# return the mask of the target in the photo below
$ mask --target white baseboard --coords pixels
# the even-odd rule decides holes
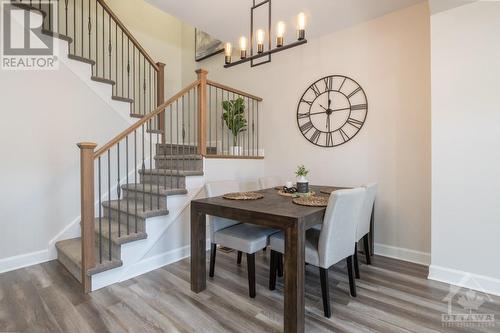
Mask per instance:
[[[404,248],[396,247],[378,243],[374,243],[374,250],[375,254],[383,256],[401,260],[415,263],[428,266],[430,263],[430,253],[422,252],[414,250]]]
[[[0,273],[3,273],[34,265],[55,259],[51,257],[49,250],[43,250],[11,257],[0,259]]]
[[[434,265],[430,265],[428,279],[446,283],[494,295],[500,296],[500,279],[493,278],[486,276],[472,273],[449,268]]]

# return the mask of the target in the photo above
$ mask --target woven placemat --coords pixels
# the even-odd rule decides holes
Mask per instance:
[[[264,196],[262,194],[254,192],[237,192],[233,193],[228,193],[223,196],[224,199],[233,200],[253,200],[262,199]]]
[[[293,199],[293,203],[304,206],[319,207],[326,207],[328,204],[329,197],[317,196],[311,196],[309,197],[303,197],[295,198]]]
[[[312,191],[306,194],[298,193],[299,192],[291,193],[287,193],[282,190],[281,190],[277,192],[279,193],[278,194],[285,197],[303,196],[311,196],[315,195],[315,192]]]
[[[320,190],[320,193],[326,194],[330,194],[334,192],[335,191],[343,189],[344,189],[346,188],[338,187],[331,187],[333,188],[329,188]]]

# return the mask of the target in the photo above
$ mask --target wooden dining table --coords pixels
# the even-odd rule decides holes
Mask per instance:
[[[272,188],[259,191],[265,197],[257,200],[229,200],[219,197],[200,199],[191,201],[191,290],[196,293],[201,292],[206,289],[206,215],[218,216],[239,221],[243,223],[250,223],[283,230],[285,236],[284,275],[284,332],[304,332],[305,326],[304,280],[305,240],[305,231],[315,225],[322,223],[325,212],[325,207],[315,207],[301,206],[293,203],[292,198],[280,195],[276,189]],[[327,186],[311,186],[311,190],[320,196],[322,190],[330,191],[341,188]]]

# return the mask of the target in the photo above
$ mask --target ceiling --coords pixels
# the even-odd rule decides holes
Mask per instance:
[[[429,0],[429,3],[431,14],[435,14],[444,11],[457,7],[471,3],[478,1],[476,0]]]
[[[293,0],[272,0],[272,20],[273,24],[281,20],[286,22],[288,28],[286,36],[290,39],[295,39],[296,15],[301,11],[305,13],[307,18],[307,37],[317,37],[370,20],[388,13],[414,5],[426,0]],[[148,2],[189,24],[205,31],[222,40],[236,42],[241,35],[249,35],[250,25],[250,8],[253,0],[145,0]],[[258,10],[257,27],[265,28],[266,9],[261,7],[264,10]],[[256,0],[257,4],[262,0]]]

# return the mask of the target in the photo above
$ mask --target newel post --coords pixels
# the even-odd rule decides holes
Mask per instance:
[[[94,157],[94,150],[97,145],[94,143],[83,142],[76,145],[80,148],[81,170],[81,229],[82,263],[81,267],[82,273],[82,282],[83,290],[86,294],[91,291],[91,278],[87,273],[87,271],[95,266],[95,259],[94,248],[95,244],[94,239]]]
[[[158,62],[157,65],[159,69],[157,76],[157,98],[156,105],[159,106],[165,102],[165,64]],[[158,130],[162,131],[161,138],[161,142],[165,144],[165,113],[161,112],[158,117]]]
[[[198,128],[198,149],[200,155],[205,156],[206,154],[206,127],[207,109],[206,111],[207,103],[207,77],[208,71],[199,68],[196,72],[198,76],[199,83],[198,100],[198,117],[199,121]]]

